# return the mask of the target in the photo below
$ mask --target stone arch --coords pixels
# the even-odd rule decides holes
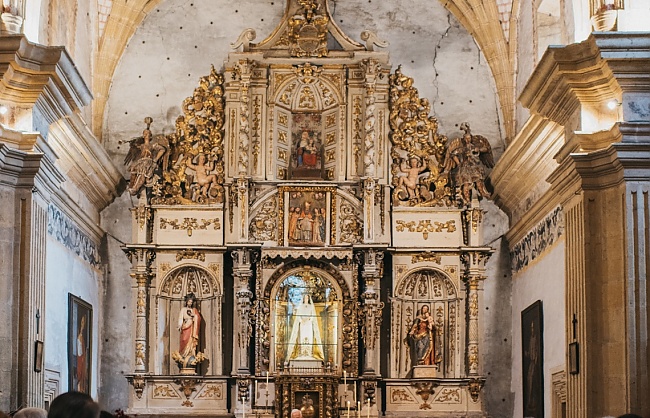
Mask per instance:
[[[172,269],[164,278],[161,282],[158,293],[158,297],[165,297],[173,299],[182,299],[187,293],[194,293],[198,300],[212,298],[221,295],[218,283],[214,275],[202,267],[196,265],[186,264]]]

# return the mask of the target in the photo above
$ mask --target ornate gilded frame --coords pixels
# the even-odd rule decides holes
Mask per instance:
[[[322,246],[336,245],[337,206],[336,195],[336,187],[330,186],[280,186],[278,189],[278,207],[279,211],[278,242],[278,246],[289,246],[289,242],[286,225],[288,224],[288,212],[286,207],[289,202],[289,193],[294,192],[321,192],[326,193],[327,211],[329,215],[326,228],[329,228],[329,242],[325,242]]]

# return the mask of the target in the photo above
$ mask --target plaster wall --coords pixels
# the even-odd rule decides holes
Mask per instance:
[[[486,266],[487,279],[483,281],[479,302],[480,317],[479,332],[481,336],[481,348],[482,374],[487,377],[486,384],[482,391],[482,397],[486,412],[492,417],[511,417],[513,413],[514,395],[510,382],[512,362],[511,341],[512,330],[511,309],[512,280],[510,273],[510,260],[508,247],[503,235],[508,229],[508,217],[492,202],[483,200],[481,204],[482,209],[486,210],[483,226],[484,245],[489,246],[495,249]]]
[[[537,300],[542,300],[543,324],[543,361],[544,391],[544,410],[546,416],[550,416],[551,408],[551,370],[564,367],[565,361],[565,289],[564,281],[565,275],[565,241],[562,236],[559,241],[544,254],[522,270],[513,276],[512,295],[512,374],[510,379],[512,390],[515,394],[513,418],[522,418],[523,407],[522,390],[523,385],[522,368],[522,347],[521,312]]]
[[[100,359],[99,351],[102,317],[102,309],[100,296],[102,292],[102,272],[94,268],[48,234],[46,246],[46,275],[45,304],[47,314],[45,318],[44,365],[46,369],[59,371],[61,380],[58,385],[62,393],[69,390],[67,349],[68,339],[68,293],[72,294],[91,304],[93,308],[92,339],[91,395],[97,398],[98,390],[98,374]]]
[[[107,233],[103,256],[107,263],[106,278],[106,285],[101,296],[104,314],[104,322],[100,325],[102,334],[100,376],[98,400],[101,406],[106,410],[125,409],[128,405],[128,390],[132,390],[123,374],[133,372],[133,356],[134,348],[132,340],[132,330],[135,304],[132,299],[131,290],[136,281],[130,277],[130,264],[120,245],[131,241],[131,214],[128,209],[135,203],[131,201],[131,197],[126,191],[102,212],[102,225]]]

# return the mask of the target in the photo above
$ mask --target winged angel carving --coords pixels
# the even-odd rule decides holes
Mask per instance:
[[[471,203],[472,192],[475,188],[481,197],[491,197],[484,183],[486,169],[494,166],[491,146],[485,137],[472,134],[468,123],[462,123],[460,129],[465,133],[460,137],[449,141],[447,137],[437,132],[438,121],[430,115],[430,104],[427,99],[419,97],[418,92],[413,86],[413,79],[404,75],[399,67],[390,78],[390,119],[392,148],[391,153],[392,162],[391,168],[393,191],[393,201],[395,205],[420,206],[449,206],[456,204],[462,206]]]
[[[149,117],[144,120],[147,126],[142,135],[129,141],[130,147],[124,162],[131,174],[129,192],[133,195],[138,195],[143,188],[147,188],[147,196],[155,204],[209,204],[222,202],[224,194],[223,129],[224,118],[223,75],[212,68],[210,74],[200,78],[199,85],[194,91],[193,95],[183,101],[183,114],[176,119],[175,132],[167,134],[152,135],[150,128],[152,121]]]
[[[138,195],[143,187],[150,188],[155,184],[160,177],[161,160],[165,166],[168,162],[169,156],[169,141],[165,135],[159,135],[153,136],[150,129],[153,119],[148,116],[145,120],[146,127],[143,132],[142,136],[136,137],[129,141],[129,150],[124,160],[124,164],[129,168],[130,174],[130,178],[128,190],[131,195]]]
[[[494,162],[491,147],[487,138],[480,135],[472,135],[469,123],[464,123],[459,127],[464,133],[462,137],[452,140],[448,145],[444,163],[444,171],[451,174],[455,186],[459,189],[460,193],[458,197],[461,202],[466,204],[471,202],[472,194],[474,187],[482,197],[489,198],[491,194],[487,189],[484,182],[486,175],[485,167],[490,168],[494,167]]]

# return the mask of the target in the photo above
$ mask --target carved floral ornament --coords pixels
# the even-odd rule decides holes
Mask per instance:
[[[177,118],[174,133],[153,135],[150,129],[153,122],[152,118],[145,118],[146,128],[141,136],[128,141],[130,147],[124,162],[130,172],[129,192],[133,195],[139,195],[143,189],[147,189],[147,198],[154,204],[205,204],[222,203],[224,198],[224,147],[223,143],[224,103],[223,75],[212,68],[210,74],[200,78],[199,85],[194,91],[193,95],[185,99],[182,104],[183,114]]]
[[[494,164],[490,143],[485,137],[472,134],[468,123],[461,124],[460,129],[464,132],[462,136],[451,140],[437,132],[438,124],[437,119],[429,115],[431,108],[428,100],[419,96],[417,89],[413,87],[414,80],[404,75],[399,67],[390,77],[390,113],[389,118],[392,147],[390,154],[392,160],[391,167],[394,206],[458,206],[462,207],[470,204],[474,192],[480,197],[491,197],[485,186],[486,168],[492,168]]]

